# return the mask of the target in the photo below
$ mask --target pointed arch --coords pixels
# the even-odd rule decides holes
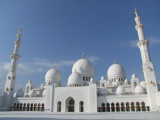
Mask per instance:
[[[81,101],[79,103],[79,112],[84,112],[84,103],[85,102]]]
[[[129,101],[128,103],[127,101],[126,106],[126,111],[130,111]]]
[[[135,111],[135,107],[134,102],[131,102],[131,111]]]
[[[142,111],[146,111],[146,107],[144,102],[141,102],[142,107]]]
[[[122,101],[121,106],[121,111],[125,111],[124,103]]]
[[[29,111],[30,104],[28,102],[27,107],[27,111]]]
[[[106,104],[107,108],[107,112],[110,112],[110,103],[108,103]]]
[[[20,103],[20,111],[22,111],[22,103]]]
[[[103,103],[101,104],[102,110],[102,112],[105,112],[105,104]]]
[[[116,111],[119,112],[120,110],[120,106],[118,102],[116,104]]]
[[[59,100],[57,103],[57,112],[61,112],[61,102]]]
[[[37,111],[37,104],[35,102],[34,107],[34,111]]]
[[[44,111],[44,103],[42,103],[41,111]]]
[[[136,102],[136,111],[141,111],[140,107],[140,103],[138,102]]]
[[[111,103],[111,108],[112,112],[115,112],[115,104],[113,103]]]
[[[40,103],[38,103],[38,111],[40,111],[40,107],[41,107]]]
[[[71,97],[70,97],[66,99],[66,112],[75,112],[75,102],[73,98]]]

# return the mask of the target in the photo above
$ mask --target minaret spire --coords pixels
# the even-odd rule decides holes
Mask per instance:
[[[19,33],[17,35],[17,40],[15,40],[14,44],[15,42],[15,45],[14,50],[10,57],[11,57],[10,69],[6,79],[6,82],[4,92],[4,107],[8,108],[9,106],[10,108],[10,101],[13,96],[15,84],[16,78],[16,73],[17,63],[20,57],[19,54],[19,48],[21,44],[21,40],[22,34],[21,36],[22,29],[22,25],[19,30]]]
[[[136,6],[135,8],[135,15],[138,16],[138,11],[136,10]]]
[[[135,13],[136,15],[135,20],[136,24],[135,28],[137,31],[139,39],[140,40],[136,43],[140,50],[142,61],[144,76],[145,80],[147,84],[147,92],[149,99],[150,103],[151,111],[158,111],[157,104],[158,104],[157,99],[156,93],[157,94],[158,94],[158,90],[157,86],[156,79],[154,71],[153,65],[150,59],[149,51],[148,46],[150,42],[149,40],[145,39],[143,29],[144,25],[142,24],[140,20],[141,20],[136,9],[135,8]]]

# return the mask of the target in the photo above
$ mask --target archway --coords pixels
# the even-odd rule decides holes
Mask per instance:
[[[59,100],[57,103],[57,112],[61,112],[61,102]]]
[[[126,106],[126,111],[130,111],[129,101],[128,103],[127,101]]]
[[[135,111],[135,109],[134,102],[131,102],[131,110],[134,111]]]
[[[121,106],[121,111],[124,112],[125,110],[124,103],[122,101]]]
[[[120,111],[120,107],[118,101],[116,104],[116,111],[119,112]]]
[[[144,102],[141,103],[142,107],[142,111],[146,111],[146,107]]]
[[[102,110],[102,112],[105,112],[105,104],[103,103],[101,104]]]
[[[110,104],[108,103],[106,104],[107,108],[107,112],[110,112]]]
[[[66,112],[74,112],[74,108],[75,102],[73,98],[69,97],[66,101]]]
[[[140,103],[138,102],[136,102],[136,111],[141,111],[140,107]]]
[[[111,108],[112,112],[115,112],[115,104],[113,103],[111,103]]]
[[[83,112],[84,110],[84,105],[83,101],[81,101],[80,100],[79,107],[80,110],[78,111]]]

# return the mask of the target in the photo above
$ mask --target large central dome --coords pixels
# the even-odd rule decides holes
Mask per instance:
[[[93,77],[94,75],[94,68],[92,64],[92,63],[87,60],[83,58],[79,60],[73,65],[72,72],[73,74],[76,70],[77,72],[78,73],[86,75],[89,75]]]

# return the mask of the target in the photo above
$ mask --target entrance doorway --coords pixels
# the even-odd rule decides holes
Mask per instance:
[[[74,107],[75,103],[74,99],[70,97],[70,99],[69,97],[66,101],[66,112],[74,112]]]

